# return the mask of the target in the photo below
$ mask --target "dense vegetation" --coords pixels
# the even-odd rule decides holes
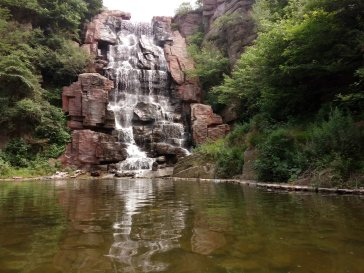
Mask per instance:
[[[27,171],[38,174],[46,173],[53,170],[57,166],[52,166],[46,161],[50,158],[56,158],[63,152],[65,144],[69,139],[69,134],[66,128],[63,114],[60,108],[61,102],[60,94],[62,86],[69,85],[85,67],[89,61],[89,57],[78,45],[82,32],[83,24],[102,9],[102,0],[69,0],[61,1],[39,0],[0,0],[0,137],[11,140],[0,152],[0,177],[17,173],[22,174]]]
[[[216,83],[217,75],[227,74],[219,63],[224,61],[223,57],[219,58],[219,62],[211,58],[201,61],[196,57],[197,68],[194,72],[202,77],[205,89],[217,104],[227,105],[234,104],[238,110],[239,122],[244,125],[236,127],[232,134],[244,139],[243,143],[233,144],[227,139],[198,148],[198,151],[215,156],[218,168],[231,165],[240,166],[240,156],[222,156],[230,150],[257,149],[259,154],[255,167],[259,179],[266,181],[276,181],[281,182],[309,176],[315,182],[330,186],[355,186],[360,182],[363,186],[364,160],[364,126],[364,1],[357,0],[257,0],[254,9],[254,16],[258,29],[258,37],[254,44],[245,51],[231,73],[225,76],[221,83]],[[220,176],[229,176],[242,173],[240,167],[233,172],[229,169]],[[206,76],[206,71],[214,71],[213,82]],[[200,68],[213,65],[216,70]],[[202,53],[206,44],[200,41]]]

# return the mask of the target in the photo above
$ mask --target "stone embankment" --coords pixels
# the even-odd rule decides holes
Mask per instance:
[[[364,188],[354,189],[329,188],[310,186],[304,186],[294,185],[283,183],[266,183],[254,181],[235,179],[197,179],[197,181],[202,182],[227,183],[246,185],[246,186],[260,188],[273,191],[277,191],[300,192],[306,192],[328,194],[345,194],[360,195],[364,195]],[[190,178],[181,178],[173,177],[172,180],[175,181],[190,181],[195,180]]]

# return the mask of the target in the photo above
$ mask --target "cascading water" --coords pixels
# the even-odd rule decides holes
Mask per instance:
[[[109,101],[108,109],[114,113],[115,119],[115,127],[118,133],[119,140],[127,145],[127,159],[119,164],[119,172],[125,172],[132,171],[137,174],[145,170],[150,170],[155,160],[139,147],[147,142],[150,149],[153,143],[163,143],[175,147],[180,147],[187,155],[188,151],[184,149],[185,143],[185,130],[174,105],[170,101],[169,77],[167,64],[163,49],[155,44],[153,32],[151,24],[126,21],[121,20],[117,28],[117,44],[109,46],[108,56],[108,66],[106,70],[107,76],[115,81],[115,88]],[[134,134],[139,131],[137,140]]]

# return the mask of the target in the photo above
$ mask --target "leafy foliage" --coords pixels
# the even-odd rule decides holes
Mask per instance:
[[[27,1],[21,0],[0,0],[0,117],[1,135],[5,134],[13,139],[4,149],[1,163],[2,173],[9,172],[9,169],[23,167],[34,168],[45,165],[48,158],[56,158],[63,152],[65,144],[69,141],[69,134],[65,125],[65,118],[60,108],[60,89],[75,80],[78,74],[83,72],[90,58],[77,44],[83,24],[102,9],[102,0],[68,0],[64,1],[34,0]]]
[[[175,14],[178,15],[184,15],[193,10],[193,8],[190,2],[182,2],[179,7],[175,10]]]
[[[244,108],[250,112],[250,117],[260,112],[267,113],[277,120],[286,120],[291,116],[303,115],[317,111],[325,101],[332,101],[338,93],[347,94],[359,93],[362,89],[358,85],[363,58],[361,50],[363,44],[362,39],[364,31],[363,3],[358,1],[317,1],[303,0],[277,1],[270,2],[261,0],[257,2],[255,12],[262,12],[256,15],[262,25],[261,31],[255,45],[249,48],[242,56],[231,76],[225,78],[224,84],[213,89],[221,103],[227,103],[233,100],[239,100]],[[264,17],[267,11],[271,16]]]
[[[259,155],[259,159],[255,162],[255,166],[259,179],[265,181],[280,182],[292,179],[297,179],[298,176],[306,166],[306,162],[296,138],[292,135],[290,131],[285,129],[279,128],[279,129],[272,131],[268,136],[264,142],[258,145]]]
[[[323,168],[334,164],[342,177],[347,178],[352,170],[360,168],[359,163],[363,159],[364,145],[364,132],[363,128],[357,126],[350,115],[346,115],[337,109],[335,109],[329,116],[327,120],[320,121],[313,125],[309,131],[310,135],[310,141],[308,144],[308,148],[309,156],[315,167],[321,167]],[[342,164],[337,164],[339,160]]]
[[[246,148],[245,141],[245,135],[240,133],[246,130],[244,126],[237,125],[234,129],[225,139],[221,139],[214,142],[209,142],[204,144],[197,147],[194,152],[201,154],[208,158],[216,163],[216,170],[215,175],[219,178],[228,178],[237,175],[241,174],[244,161],[243,159],[243,155]]]
[[[198,77],[200,81],[202,87],[205,92],[207,101],[214,109],[218,109],[217,99],[209,91],[211,87],[217,85],[221,83],[223,79],[223,75],[229,71],[229,60],[224,55],[213,43],[209,42],[203,42],[203,37],[202,32],[198,32],[193,35],[189,37],[188,53],[193,59],[195,63],[195,68],[192,70],[187,72],[190,77]]]
[[[200,49],[196,44],[191,44],[188,48],[189,55],[194,59],[196,68],[194,70],[189,72],[191,76],[195,76],[199,77],[201,83],[204,90],[208,90],[213,86],[220,83],[223,78],[223,74],[227,72],[229,65],[228,58],[224,57],[220,50],[211,43],[205,42]]]

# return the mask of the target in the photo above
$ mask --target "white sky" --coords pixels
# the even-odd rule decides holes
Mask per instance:
[[[145,21],[149,22],[153,16],[173,16],[175,11],[179,6],[182,2],[186,2],[189,0],[103,0],[104,6],[111,10],[119,10],[131,13],[132,20],[137,21]],[[190,0],[192,6],[195,2],[195,0]]]

